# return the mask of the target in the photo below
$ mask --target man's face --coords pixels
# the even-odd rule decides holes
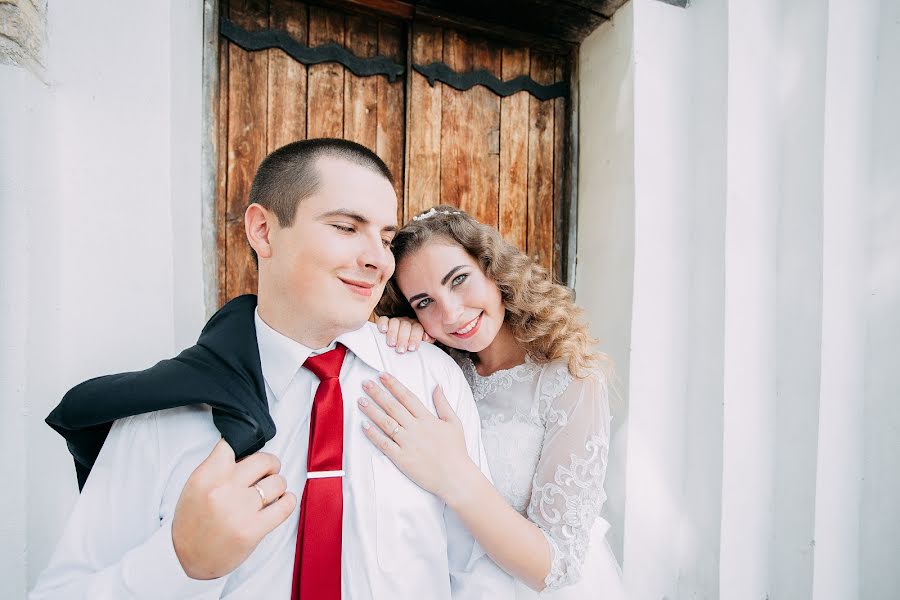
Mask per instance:
[[[322,158],[316,164],[322,182],[316,194],[299,202],[293,225],[284,229],[274,223],[269,237],[272,250],[266,274],[282,305],[280,310],[323,330],[339,333],[356,329],[368,319],[381,296],[385,285],[393,273],[395,264],[390,245],[397,228],[397,197],[390,182],[370,169],[337,158]]]

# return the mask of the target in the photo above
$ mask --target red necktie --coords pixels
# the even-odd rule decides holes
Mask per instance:
[[[307,466],[308,476],[302,496],[291,596],[292,600],[341,600],[341,588],[343,436],[344,423],[342,394],[338,377],[347,349],[339,343],[335,349],[307,359],[303,366],[313,372],[320,380],[315,396],[310,417],[309,448]]]

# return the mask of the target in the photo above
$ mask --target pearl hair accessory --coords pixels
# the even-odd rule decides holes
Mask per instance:
[[[413,217],[413,221],[418,221],[427,219],[436,215],[437,214],[455,215],[462,214],[460,211],[438,211],[434,208],[432,208],[425,213]]]

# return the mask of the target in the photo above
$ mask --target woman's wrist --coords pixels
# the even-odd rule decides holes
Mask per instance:
[[[447,482],[447,486],[439,495],[446,504],[456,512],[460,512],[468,504],[478,497],[480,485],[487,479],[475,463],[469,459]]]

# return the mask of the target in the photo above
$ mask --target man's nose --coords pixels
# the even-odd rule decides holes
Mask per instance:
[[[379,238],[377,241],[367,243],[360,255],[359,260],[360,266],[368,270],[376,270],[386,272],[388,276],[392,273],[394,260],[390,248],[385,248],[383,241]]]

